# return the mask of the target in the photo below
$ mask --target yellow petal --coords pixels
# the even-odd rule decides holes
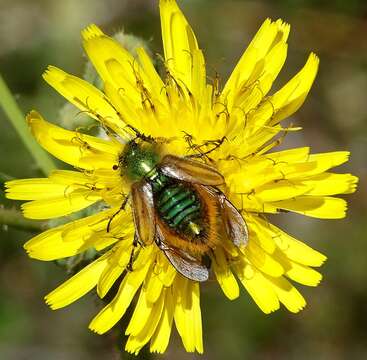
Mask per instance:
[[[88,207],[101,199],[101,196],[91,190],[85,189],[78,189],[68,193],[66,193],[57,197],[46,199],[32,201],[21,205],[25,217],[32,219],[49,219],[64,216]]]
[[[103,270],[106,267],[109,254],[109,252],[87,266],[82,270],[45,297],[46,302],[53,310],[67,306],[78,299],[83,296],[93,288],[95,287]]]
[[[102,126],[106,126],[122,136],[124,136],[122,129],[125,125],[119,115],[102,92],[84,80],[69,74],[53,66],[49,66],[43,75],[44,80],[69,101],[81,110],[86,112],[90,116],[100,122]]]
[[[273,238],[279,249],[290,259],[294,261],[304,265],[313,266],[317,267],[322,265],[326,259],[326,256],[315,250],[310,247],[302,242],[294,238],[281,230],[272,224],[268,223],[266,227]]]
[[[178,332],[181,337],[184,347],[187,352],[194,352],[195,350],[199,353],[203,353],[202,332],[201,316],[200,301],[199,284],[182,277],[183,276],[177,276],[175,281],[173,290],[176,296],[176,301],[175,305],[174,318]]]
[[[172,327],[174,308],[173,297],[171,288],[167,288],[163,290],[165,295],[164,306],[163,312],[159,323],[152,337],[150,345],[150,352],[164,353],[166,350],[168,345]]]
[[[151,92],[161,101],[166,102],[166,98],[163,94],[162,90],[165,85],[154,66],[150,57],[146,51],[143,47],[138,47],[136,50],[142,69],[144,72],[146,79],[144,83],[147,84]]]
[[[269,229],[268,222],[253,214],[246,214],[245,219],[247,224],[249,228],[249,237],[253,239],[263,250],[270,254],[271,254],[276,250],[276,245],[273,237],[274,233]]]
[[[108,263],[101,275],[97,285],[97,290],[98,296],[102,298],[105,297],[108,292],[119,277],[123,272],[128,264],[130,259],[132,248],[132,237],[131,240],[124,239],[124,240],[119,242],[121,243],[115,247],[111,251],[111,255],[108,260]]]
[[[300,196],[293,199],[285,200],[271,203],[271,205],[275,206],[278,208],[299,213],[308,216],[317,218],[328,219],[337,219],[345,217],[346,213],[347,204],[345,200],[340,198],[321,196]]]
[[[93,216],[78,220],[74,223],[70,223],[69,226],[64,229],[62,235],[65,242],[74,241],[81,236],[80,231],[84,231],[84,237],[90,236],[89,237],[95,236],[95,239],[98,243],[98,237],[109,236],[113,237],[116,240],[120,240],[129,242],[134,231],[134,226],[132,222],[131,212],[126,210],[122,212],[119,204],[119,207],[100,212]],[[101,217],[97,217],[99,213]]]
[[[161,266],[158,270],[157,268],[157,264],[153,267],[153,271],[149,273],[146,280],[144,285],[146,290],[146,296],[147,300],[151,303],[155,303],[158,299],[163,289],[163,283],[158,275],[160,271],[164,271],[162,267]]]
[[[264,313],[268,314],[279,309],[279,301],[277,296],[273,288],[261,272],[254,267],[241,261],[234,265],[236,273],[240,280],[243,285],[251,296],[255,302]]]
[[[257,109],[260,103],[269,104],[269,99],[265,97],[281,69],[285,61],[287,53],[287,44],[281,42],[272,48],[263,60],[254,68],[254,72],[244,85],[246,90],[243,94],[239,93],[235,99],[234,106],[238,106],[247,114],[245,132],[248,137],[252,136],[256,132],[264,128],[273,114],[273,110],[272,106],[261,106]]]
[[[61,235],[62,234],[62,230],[65,226],[64,224],[63,226],[51,229],[44,232],[36,236],[27,242],[24,246],[29,256],[36,259],[40,260],[49,261],[63,258],[75,255],[85,250],[85,245],[86,243],[83,238],[79,238],[77,241],[65,243],[64,242]]]
[[[27,115],[27,120],[33,134],[38,142],[50,153],[61,160],[74,166],[85,169],[93,170],[97,167],[112,169],[112,167],[117,161],[118,155],[122,149],[122,145],[118,145],[113,141],[108,141],[76,132],[63,129],[44,120],[38,112],[32,111]]]
[[[264,202],[270,202],[289,199],[301,195],[308,193],[312,188],[311,186],[306,183],[293,183],[292,181],[286,180],[278,180],[267,184],[262,186],[255,190],[255,197],[260,200]]]
[[[105,92],[111,103],[119,114],[123,117],[125,122],[135,128],[144,133],[151,134],[150,128],[153,126],[157,128],[158,122],[154,119],[149,118],[148,112],[141,109],[137,108],[135,104],[125,96],[124,90],[117,88],[110,83],[105,81]],[[123,132],[125,137],[133,131],[127,127],[123,127]]]
[[[268,254],[264,251],[257,245],[255,241],[251,241],[251,238],[249,242],[243,252],[245,257],[253,266],[257,268],[263,272],[272,276],[277,277],[283,275],[285,271],[281,263],[278,262],[275,258]]]
[[[229,108],[231,108],[236,98],[250,89],[250,95],[257,91],[258,95],[258,101],[265,96],[271,85],[272,81],[276,76],[284,62],[286,54],[286,48],[285,43],[287,40],[289,32],[289,25],[284,23],[280,20],[273,22],[268,18],[263,24],[245,51],[227,82],[223,90],[223,98],[228,101]],[[263,83],[259,80],[261,74],[265,80],[267,75],[272,73],[269,83],[262,89]],[[269,55],[277,45],[279,50],[281,49],[282,53],[275,57]]]
[[[140,293],[138,301],[128,326],[125,332],[126,335],[130,335],[130,342],[128,347],[127,345],[127,350],[131,352],[135,352],[139,350],[150,338],[152,336],[156,326],[157,326],[161,316],[163,309],[164,304],[165,294],[161,294],[158,299],[156,304],[151,303],[147,298],[147,294],[146,289],[147,288],[143,287]],[[146,341],[142,344],[142,339],[143,337]],[[152,327],[152,323],[154,323]]]
[[[8,198],[20,200],[50,200],[62,197],[67,197],[72,193],[86,191],[91,195],[98,195],[99,190],[102,190],[105,184],[96,180],[98,179],[92,176],[87,176],[83,173],[75,171],[65,170],[57,170],[51,172],[49,178],[29,179],[13,180],[5,183],[6,189],[6,195]]]
[[[166,65],[178,83],[182,82],[196,97],[200,96],[200,92],[205,88],[206,80],[204,59],[200,50],[194,33],[178,6],[175,0],[160,0],[160,11],[162,32],[162,36]]]
[[[89,26],[82,30],[81,34],[83,39],[86,41],[87,41],[96,37],[103,36],[104,34],[100,28],[96,25],[94,24],[90,24]]]
[[[99,238],[93,239],[93,235],[102,228],[106,230],[109,219],[119,209],[112,209],[100,212],[94,215],[77,220],[54,228],[46,231],[36,236],[27,242],[24,247],[30,257],[40,260],[49,261],[76,255],[77,254],[84,251],[88,248],[95,245],[94,240],[99,241]],[[131,227],[128,231],[132,231]],[[115,237],[112,241],[116,241]]]
[[[121,204],[122,199],[119,180],[120,176],[108,182],[100,181],[98,177],[75,171],[65,170],[52,171],[48,179],[27,179],[10,181],[6,183],[6,196],[13,199],[26,200],[37,200],[22,206],[25,211],[25,216],[39,219],[57,217],[82,209],[103,198],[108,201],[117,190],[116,199],[112,198]]]
[[[346,151],[336,151],[338,152],[333,152],[314,154],[310,154],[308,158],[309,165],[312,166],[299,171],[294,171],[293,174],[288,174],[287,177],[289,179],[299,179],[303,180],[304,178],[320,174],[332,168],[340,165],[348,161],[350,153]]]
[[[150,267],[153,260],[152,256],[153,246],[142,248],[137,260],[133,263],[133,271],[128,273],[124,278],[114,299],[97,314],[91,322],[89,328],[93,331],[99,334],[103,334],[113,327],[121,318],[124,315],[134,296],[140,287]]]
[[[315,79],[317,72],[319,63],[319,59],[315,54],[311,53],[306,63],[300,72],[293,78],[281,89],[269,98],[269,104],[264,106],[272,106],[275,110],[270,125],[273,125],[288,117],[298,110],[305,100]]]
[[[265,155],[261,156],[261,159],[268,160],[266,159],[270,159],[274,162],[273,164],[274,166],[280,163],[287,163],[302,162],[307,160],[308,158],[309,153],[310,149],[309,147],[303,147],[299,148],[295,148],[269,153]]]
[[[131,335],[135,336],[141,332],[147,324],[147,323],[153,308],[157,305],[151,303],[147,301],[146,292],[144,287],[142,287],[134,311],[127,327],[125,331],[125,335]]]
[[[213,269],[215,273],[217,280],[223,291],[226,296],[231,300],[236,299],[239,295],[239,287],[237,281],[232,272],[230,268],[230,264],[225,257],[225,253],[221,247],[217,247],[214,252],[213,263]]]
[[[294,262],[291,262],[291,269],[289,269],[286,273],[287,277],[301,284],[309,286],[317,286],[320,282],[322,278],[321,274],[315,270],[307,266],[302,265]]]
[[[195,97],[201,102],[201,98],[204,97],[207,89],[206,86],[206,72],[205,61],[204,56],[202,51],[198,49],[194,49],[192,52],[192,73],[191,90]]]
[[[45,178],[26,179],[16,180],[9,181],[5,183],[6,191],[6,197],[10,199],[21,200],[43,200],[55,197],[60,197],[64,196],[66,190],[67,190],[65,185],[56,183],[49,179]]]
[[[118,89],[124,89],[124,92],[130,100],[139,104],[141,99],[139,89],[136,85],[137,79],[137,74],[140,74],[138,64],[136,64],[133,56],[119,43],[115,40],[105,35],[96,25],[92,24],[82,31],[83,42],[84,48],[87,54],[103,81],[111,83]],[[110,68],[112,64],[116,64],[122,69],[119,72],[119,76],[114,76]]]
[[[130,107],[143,108],[146,100],[152,101],[158,110],[162,102],[166,103],[167,98],[165,97],[163,92],[164,84],[155,69],[149,56],[142,47],[136,49],[141,65],[134,58],[122,45],[115,40],[107,36],[95,25],[91,25],[81,32],[84,39],[84,47],[88,55],[104,82],[109,88],[106,94],[110,96],[113,87],[115,94],[112,102],[116,107],[126,123],[136,126],[136,120],[132,117],[128,115],[124,107],[116,106],[120,103],[116,99],[116,94],[123,99],[124,103],[128,103]],[[147,99],[142,99],[144,95]]]
[[[290,81],[283,88],[273,95],[265,98],[266,91],[270,89],[271,84],[278,72],[275,70],[272,75],[264,76],[265,80],[259,79],[259,83],[248,84],[248,82],[243,83],[241,97],[247,101],[250,105],[243,104],[239,105],[246,115],[245,132],[246,136],[256,140],[255,134],[262,134],[273,137],[277,133],[272,133],[275,129],[275,125],[279,123],[282,119],[291,115],[302,105],[308,93],[315,78],[317,72],[319,60],[315,54],[311,54],[303,69]],[[271,60],[267,70],[271,72],[271,69],[280,69],[282,62],[272,64]],[[249,51],[249,61],[245,64],[249,70],[254,64],[254,54],[252,54],[252,61]],[[285,55],[272,56],[268,55],[272,59],[285,58]],[[242,114],[239,126],[243,127]],[[260,105],[259,103],[262,98],[264,98]],[[267,142],[262,141],[261,145]],[[229,93],[229,97],[234,96]],[[241,100],[236,99],[237,102],[242,100]],[[278,144],[276,140],[274,144]]]
[[[291,312],[296,313],[303,309],[306,305],[306,301],[296,288],[288,281],[282,277],[275,278],[265,275],[264,276],[268,279],[280,302],[284,304],[287,309]]]
[[[96,170],[92,172],[84,172],[68,170],[58,170],[52,171],[49,177],[54,183],[70,185],[82,185],[88,188],[98,190],[102,190],[107,187],[109,192],[112,188],[118,186],[121,182],[121,175],[117,172],[111,168],[112,169],[102,169]]]
[[[157,255],[156,264],[154,265],[152,273],[147,277],[146,283],[148,295],[148,298],[152,303],[156,297],[158,292],[162,291],[161,286],[164,288],[170,288],[176,276],[177,272],[175,268],[171,264],[168,260],[164,253],[160,251]],[[157,288],[154,287],[157,286]]]
[[[144,305],[139,306],[139,302],[131,319],[128,330],[131,324],[135,324],[131,326],[131,332],[125,347],[126,351],[137,354],[140,350],[151,338],[160,321],[164,305],[165,296],[162,293],[161,295],[156,303],[152,304],[147,301],[146,298],[143,301]],[[135,321],[134,316],[135,312],[144,313],[143,307],[145,307],[148,311],[146,318],[141,318],[139,315],[139,320]],[[141,295],[145,296],[145,293],[142,289]],[[139,300],[140,303],[140,297]]]
[[[201,310],[200,303],[200,288],[198,283],[190,282],[191,290],[189,286],[189,291],[192,291],[192,313],[191,311],[193,330],[194,330],[195,342],[196,351],[200,354],[202,354],[204,350],[203,349],[202,326]]]
[[[171,286],[174,281],[176,277],[177,273],[176,269],[167,261],[166,260],[166,264],[163,268],[158,274],[158,277],[162,283],[164,287],[168,287]]]
[[[274,186],[284,187],[284,183],[295,188],[293,179],[299,177],[303,174],[314,170],[318,163],[298,162],[299,161],[307,161],[308,157],[308,148],[299,148],[292,151],[284,151],[276,153],[272,153],[254,157],[248,161],[242,163],[237,160],[220,164],[221,173],[225,176],[227,184],[231,185],[231,191],[245,194],[247,193],[260,191],[262,186],[266,186],[270,188]],[[299,191],[292,190],[293,192],[298,193]]]
[[[358,178],[350,174],[342,174],[326,173],[322,173],[324,174],[317,175],[302,181],[302,183],[311,187],[311,190],[307,192],[307,195],[321,196],[330,195],[343,194],[347,194],[355,192],[357,186]]]

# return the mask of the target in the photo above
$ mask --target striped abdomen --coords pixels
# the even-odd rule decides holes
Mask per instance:
[[[181,183],[177,182],[164,187],[157,193],[155,205],[160,218],[170,227],[191,237],[199,235],[201,233],[202,229],[200,225],[201,221],[201,204],[195,191],[191,188]]]

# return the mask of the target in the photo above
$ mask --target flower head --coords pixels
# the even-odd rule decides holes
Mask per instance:
[[[32,219],[50,219],[69,215],[97,203],[104,204],[104,208],[91,215],[48,230],[30,240],[24,246],[31,258],[48,261],[70,257],[92,248],[98,252],[99,257],[47,296],[46,301],[53,310],[69,305],[96,287],[98,296],[104,298],[118,282],[118,289],[113,298],[90,323],[90,329],[100,334],[107,332],[119,321],[136,298],[133,313],[126,331],[128,338],[125,350],[136,353],[149,341],[151,352],[166,351],[174,321],[186,351],[203,353],[199,282],[205,280],[210,269],[228,299],[238,298],[241,283],[264,314],[274,312],[282,304],[291,312],[299,312],[307,303],[290,281],[316,287],[322,275],[314,269],[323,263],[326,257],[270,223],[264,215],[290,211],[316,218],[334,219],[345,217],[346,201],[333,195],[355,192],[357,178],[349,174],[334,174],[328,170],[347,161],[349,153],[343,151],[311,155],[308,147],[272,152],[288,132],[300,130],[290,125],[284,127],[281,121],[293,114],[303,103],[315,78],[319,62],[316,55],[311,54],[303,68],[277,92],[267,95],[286,59],[289,25],[281,21],[266,20],[242,56],[223,89],[216,82],[207,83],[204,57],[193,32],[174,0],[160,0],[160,8],[164,54],[164,77],[160,76],[144,48],[137,48],[135,57],[93,24],[82,32],[84,48],[103,82],[103,92],[83,80],[52,66],[44,73],[44,79],[75,106],[98,121],[107,134],[103,139],[75,131],[65,130],[44,120],[39,113],[33,111],[26,117],[35,139],[52,155],[73,166],[76,170],[56,170],[48,178],[17,180],[7,182],[7,197],[31,201],[21,205],[25,216]],[[167,182],[175,192],[184,182],[191,185],[183,189],[193,196],[189,205],[201,207],[201,212],[192,210],[189,214],[201,217],[201,225],[182,214],[192,233],[206,232],[199,246],[175,224],[171,233],[164,230],[164,214],[178,222],[177,214],[166,213],[154,188],[159,182],[167,195]],[[170,201],[183,213],[188,208],[171,196]]]

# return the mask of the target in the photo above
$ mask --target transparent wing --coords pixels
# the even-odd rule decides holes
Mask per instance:
[[[226,198],[223,207],[223,217],[225,222],[227,233],[230,237],[236,246],[243,246],[247,245],[248,241],[248,231],[247,226],[242,216],[229,200]]]
[[[207,260],[205,265],[204,263],[203,265],[201,257],[199,259],[180,249],[168,246],[165,242],[165,239],[163,235],[158,226],[157,227],[157,238],[156,242],[160,249],[163,251],[167,258],[176,270],[182,275],[190,280],[202,282],[208,280],[209,276],[209,272],[208,267],[211,267]]]
[[[220,202],[223,221],[226,229],[226,232],[231,241],[237,246],[243,246],[247,245],[248,241],[248,229],[245,221],[242,216],[236,208],[226,197],[226,196],[217,189],[216,190],[219,194]]]
[[[144,180],[139,182],[132,185],[131,193],[132,199],[133,216],[135,225],[135,227],[139,242],[144,245],[149,245],[154,241],[155,235],[155,222],[154,205],[153,194],[152,189],[150,184]]]
[[[211,185],[215,186],[223,184],[224,180],[223,176],[212,167],[202,163],[185,158],[176,157],[171,155],[166,155],[162,160],[160,167],[161,171],[166,175],[170,177],[176,178],[180,180],[185,181],[192,183],[197,183],[205,185]]]

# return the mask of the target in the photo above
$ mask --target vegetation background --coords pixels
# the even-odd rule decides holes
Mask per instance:
[[[143,351],[138,358],[143,359],[268,359],[312,359],[316,360],[367,359],[367,243],[366,239],[367,77],[367,3],[363,0],[335,1],[297,0],[260,1],[230,0],[180,0],[180,4],[192,25],[205,52],[208,66],[225,80],[242,52],[265,18],[282,18],[292,25],[288,59],[275,88],[279,87],[303,65],[310,51],[315,51],[321,57],[321,68],[315,84],[305,104],[292,119],[305,128],[303,132],[289,135],[283,147],[311,145],[314,152],[350,149],[352,153],[351,161],[338,171],[352,172],[361,178],[358,193],[348,197],[350,204],[348,218],[340,221],[325,221],[287,214],[274,218],[291,233],[328,255],[328,260],[322,268],[324,279],[318,288],[300,287],[308,302],[306,309],[296,316],[282,309],[271,315],[263,315],[244,291],[240,298],[232,302],[226,299],[215,282],[204,285],[202,293],[202,305],[205,351],[203,356],[185,353],[176,332],[165,356],[150,355]],[[64,100],[42,81],[41,74],[49,63],[81,76],[85,62],[78,31],[93,21],[111,34],[123,28],[126,32],[144,38],[154,53],[162,53],[157,0],[31,0],[0,0],[0,70],[24,112],[34,108],[40,110],[50,121],[60,122],[60,109],[64,104]],[[0,358],[6,360],[51,359],[56,360],[131,359],[127,353],[119,354],[114,336],[97,336],[86,328],[100,305],[92,294],[64,309],[54,312],[47,308],[41,298],[67,277],[64,270],[52,263],[43,263],[28,259],[21,245],[34,234],[0,224]],[[18,178],[43,176],[14,130],[0,110],[0,167],[2,183],[8,176]],[[5,208],[20,207],[1,195],[1,202]]]

